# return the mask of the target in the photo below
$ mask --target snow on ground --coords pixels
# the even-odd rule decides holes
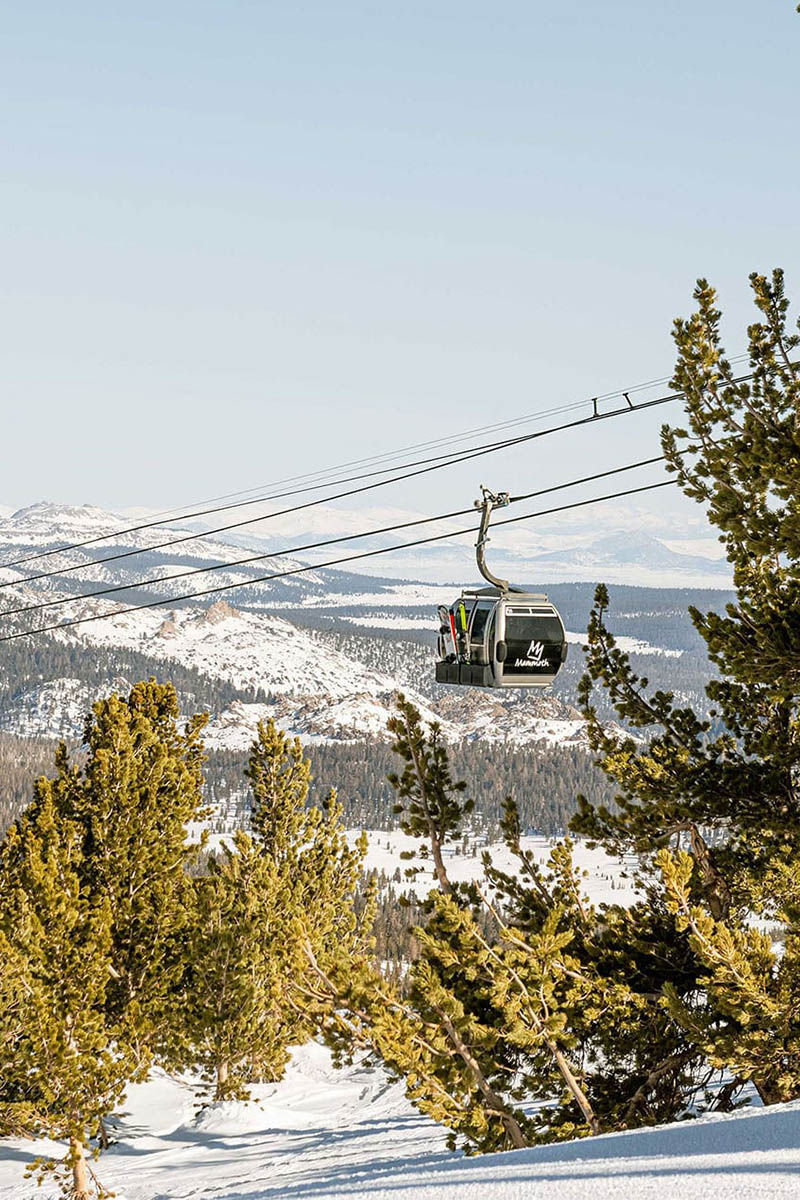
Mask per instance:
[[[671,649],[655,646],[647,641],[624,635],[615,636],[616,647],[627,654],[650,655],[673,658],[679,658],[683,655],[684,651],[677,649]],[[565,631],[566,641],[570,643],[584,645],[588,643],[588,634],[581,632]]]
[[[238,750],[248,749],[255,739],[258,723],[272,718],[279,727],[292,737],[298,736],[304,744],[325,742],[362,740],[366,737],[387,740],[386,724],[395,690],[388,688],[378,695],[363,693],[328,700],[314,695],[278,699],[270,703],[259,704],[236,701],[210,722],[204,734],[205,745],[211,749]],[[461,732],[456,725],[440,719],[413,691],[409,694],[427,723],[440,720],[444,737],[451,742],[459,740]]]
[[[574,861],[577,868],[585,874],[583,884],[585,892],[595,904],[632,904],[636,896],[632,877],[638,865],[636,856],[627,856],[619,861],[598,848],[593,850],[579,840],[574,843]],[[398,830],[367,830],[368,847],[365,866],[370,870],[382,871],[391,879],[399,869],[400,881],[395,885],[404,889],[408,885],[404,873],[408,868],[420,868],[420,873],[413,887],[420,896],[436,885],[430,859],[418,857],[406,860],[401,858],[401,853],[419,851],[420,841]],[[444,852],[446,870],[454,881],[473,881],[483,877],[481,854],[488,850],[495,866],[510,873],[518,873],[518,863],[502,841],[491,843],[478,843],[472,853],[474,843],[470,842],[466,853],[462,852],[461,843],[446,846]],[[543,835],[521,837],[521,847],[543,866],[547,863],[553,843]],[[217,851],[223,844],[232,844],[231,832],[210,834],[207,848]],[[360,836],[361,829],[347,830],[347,841],[352,847]],[[199,836],[199,826],[191,836]]]
[[[43,683],[18,694],[13,702],[0,717],[0,729],[22,737],[41,736],[70,738],[83,728],[87,715],[96,697],[88,685],[77,679],[65,677]]]
[[[432,615],[428,627],[434,625],[436,609],[439,604],[451,604],[462,586],[454,583],[436,584],[400,582],[378,592],[353,592],[341,593],[327,592],[320,596],[307,598],[304,602],[304,607],[382,607],[387,606],[406,607],[424,607],[430,610]]]
[[[133,649],[195,668],[211,678],[226,679],[240,688],[260,687],[270,692],[303,694],[313,690],[333,700],[362,692],[374,694],[393,692],[395,682],[322,643],[312,634],[278,617],[238,611],[221,601],[205,611],[195,609],[134,611],[88,626],[71,638],[91,644]]]
[[[372,629],[392,629],[397,631],[408,630],[431,630],[436,628],[436,619],[432,616],[426,619],[406,617],[395,614],[393,615],[344,616],[340,619],[356,626],[360,626]]]
[[[330,699],[326,696],[289,694],[277,697],[270,703],[251,703],[236,701],[210,721],[204,736],[205,744],[212,749],[240,750],[250,748],[258,722],[271,717],[288,734],[299,737],[303,743],[362,740],[366,737],[387,740],[386,725],[398,687],[388,687],[380,693],[359,692]],[[486,744],[508,744],[588,747],[585,721],[571,709],[551,697],[536,697],[529,709],[508,706],[489,696],[470,694],[453,698],[455,702],[440,701],[430,705],[412,689],[405,687],[402,692],[417,706],[425,723],[439,722],[444,741],[451,743],[480,741]]]
[[[574,862],[579,869],[586,872],[584,883],[585,891],[595,904],[606,903],[631,904],[636,897],[631,878],[637,866],[636,857],[629,856],[620,861],[609,856],[600,848],[592,850],[583,841],[576,841],[574,849]],[[421,867],[422,872],[415,887],[420,895],[435,884],[430,859],[401,860],[400,853],[419,850],[420,841],[397,830],[386,831],[370,830],[368,834],[367,868],[381,870],[391,877],[397,868],[402,872],[411,867]],[[504,871],[517,873],[518,862],[501,841],[478,846],[473,857],[471,845],[465,854],[457,847],[445,847],[445,864],[449,875],[456,881],[478,880],[483,874],[481,855],[485,849],[489,852],[495,866]],[[545,836],[526,836],[521,839],[522,848],[543,866],[547,862],[553,844]],[[360,831],[348,831],[348,839],[353,845]]]
[[[800,1195],[800,1102],[643,1130],[508,1153],[467,1158],[445,1150],[445,1131],[411,1109],[399,1084],[389,1084],[380,1072],[357,1065],[337,1071],[323,1048],[311,1044],[297,1051],[282,1083],[255,1087],[252,1102],[214,1104],[194,1115],[196,1096],[187,1084],[156,1072],[150,1082],[131,1088],[113,1129],[118,1141],[95,1165],[100,1179],[122,1200],[555,1200],[781,1200]],[[0,1194],[6,1200],[54,1200],[57,1190],[50,1184],[38,1188],[22,1174],[36,1154],[64,1152],[52,1142],[0,1141]]]

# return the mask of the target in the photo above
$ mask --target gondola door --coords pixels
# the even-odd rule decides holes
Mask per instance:
[[[564,635],[561,621],[551,607],[546,609],[514,602],[509,598],[498,605],[495,651],[495,677],[500,687],[544,687],[552,683],[560,668],[563,656]]]

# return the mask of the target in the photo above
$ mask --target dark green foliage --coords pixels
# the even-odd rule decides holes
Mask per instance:
[[[499,835],[503,797],[513,790],[524,829],[551,836],[563,833],[575,810],[575,796],[582,792],[598,803],[611,803],[613,788],[585,750],[572,747],[526,746],[470,742],[447,747],[453,775],[467,783],[467,793],[475,803],[468,823],[493,840]],[[311,768],[310,800],[320,805],[332,787],[336,787],[343,807],[343,818],[348,828],[390,829],[398,825],[394,809],[395,793],[387,777],[397,769],[397,758],[385,741],[366,740],[353,743],[311,744],[304,749]],[[207,802],[226,810],[226,819],[246,822],[250,799],[240,780],[248,757],[243,752],[209,751],[205,770]]]
[[[800,476],[798,335],[790,327],[782,272],[769,278],[754,274],[750,280],[760,318],[749,327],[751,381],[738,382],[719,341],[720,314],[713,289],[701,279],[695,293],[697,312],[674,326],[679,355],[674,382],[686,397],[687,427],[662,430],[664,453],[684,492],[704,505],[733,566],[736,597],[722,612],[690,610],[718,676],[707,684],[709,718],[676,704],[672,692],[653,690],[618,648],[605,623],[610,599],[605,588],[598,587],[590,624],[586,675],[580,692],[591,740],[603,769],[617,785],[616,810],[583,801],[572,828],[615,850],[637,850],[649,888],[650,905],[632,910],[619,926],[628,944],[641,947],[639,968],[668,1018],[664,1041],[683,1059],[692,1052],[711,1069],[728,1069],[737,1085],[751,1078],[765,1103],[800,1096],[800,1026],[797,930],[800,815]],[[644,734],[646,741],[610,736],[599,721],[592,689],[599,683],[628,727]],[[780,923],[785,950],[778,957],[768,938],[749,927],[753,913]],[[672,943],[661,916],[665,910],[673,917]],[[628,954],[622,941],[614,953],[624,962]],[[677,1089],[686,1100],[689,1084]]]
[[[0,644],[0,718],[8,717],[20,704],[24,710],[26,695],[46,682],[76,681],[94,695],[129,690],[132,681],[151,678],[170,683],[175,689],[182,709],[188,713],[200,711],[219,712],[236,700],[263,701],[267,697],[259,690],[243,690],[221,680],[208,677],[193,668],[172,661],[168,664],[137,651],[115,647],[67,643],[44,636]]]
[[[185,946],[186,975],[181,1012],[187,1060],[215,1083],[214,1098],[246,1097],[252,1081],[281,1079],[287,1062],[289,1047],[303,1042],[320,1030],[330,1016],[330,1001],[318,983],[334,970],[342,973],[362,946],[364,921],[372,918],[371,906],[362,907],[361,922],[354,911],[365,842],[348,847],[335,794],[329,795],[323,807],[306,807],[311,773],[298,740],[287,737],[271,721],[259,727],[246,772],[252,791],[251,835],[239,830],[195,881],[195,918]]]
[[[9,826],[30,802],[34,780],[45,773],[51,766],[57,744],[49,739],[26,738],[0,733],[0,839],[4,836]]]
[[[469,822],[493,841],[499,834],[503,797],[513,790],[524,830],[550,836],[562,834],[575,811],[575,796],[583,793],[596,804],[611,803],[614,788],[585,751],[574,747],[522,746],[474,742],[449,747],[453,773],[465,782],[475,805]],[[397,825],[393,810],[396,796],[387,779],[397,761],[386,741],[367,740],[354,743],[328,743],[307,745],[305,752],[311,768],[310,802],[321,805],[333,786],[338,792],[347,828],[389,829]],[[0,734],[0,836],[29,800],[34,779],[49,767],[56,746],[52,740]],[[208,750],[205,757],[203,799],[212,812],[210,826],[212,833],[228,830],[234,822],[245,826],[249,820],[250,798],[243,776],[248,757],[246,752]],[[75,760],[81,759],[80,747],[74,749]]]
[[[400,696],[397,702],[397,713],[388,720],[387,727],[394,739],[392,748],[405,763],[402,773],[389,775],[389,782],[396,791],[398,800],[393,812],[400,817],[400,828],[407,834],[422,839],[421,854],[432,857],[439,887],[448,894],[452,891],[443,863],[443,848],[446,841],[459,835],[463,821],[473,809],[473,801],[460,799],[466,788],[464,781],[453,781],[449,761],[438,724],[434,725],[427,738],[422,728],[419,713],[412,704]]]

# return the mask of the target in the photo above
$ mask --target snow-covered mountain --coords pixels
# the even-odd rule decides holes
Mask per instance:
[[[686,504],[678,515],[669,507],[653,510],[603,505],[503,527],[501,514],[493,528],[491,557],[501,571],[519,582],[533,579],[546,567],[546,581],[593,578],[593,567],[601,566],[609,579],[637,585],[706,587],[727,585],[730,575],[718,542],[708,524]],[[298,512],[273,515],[268,521],[221,535],[236,545],[271,552],[296,552],[317,565],[330,558],[337,548],[303,549],[318,542],[424,518],[426,514],[416,510],[385,506],[354,509],[322,504]],[[473,573],[475,519],[469,515],[388,534],[375,533],[362,538],[353,549],[374,551],[409,540],[460,531],[464,536],[395,552],[380,559],[380,570],[393,578],[411,575],[428,580],[467,578]],[[211,518],[201,518],[193,524],[197,529],[210,528]]]
[[[583,723],[566,695],[502,694],[437,688],[432,680],[436,604],[453,600],[453,585],[393,581],[311,568],[285,555],[242,565],[243,549],[204,537],[162,546],[187,531],[160,527],[119,536],[126,519],[91,506],[73,507],[43,503],[15,512],[0,525],[0,563],[99,537],[86,546],[0,569],[0,626],[5,633],[60,624],[64,627],[38,636],[36,646],[64,646],[73,665],[55,675],[24,673],[17,686],[8,679],[0,714],[0,731],[61,737],[78,735],[88,707],[98,695],[130,680],[130,653],[162,666],[166,678],[179,666],[237,691],[226,705],[213,707],[208,744],[236,750],[249,744],[257,721],[268,715],[306,739],[346,740],[385,736],[385,723],[396,693],[402,689],[431,719],[440,721],[447,739],[584,745]],[[633,627],[624,642],[634,653],[681,656],[684,651],[651,644]],[[232,582],[240,585],[226,600],[213,593],[189,605],[170,603],[172,597],[223,587]],[[638,548],[667,562],[680,557],[645,535]],[[75,664],[95,662],[99,655],[107,666],[90,680]],[[607,540],[610,547],[636,561],[636,543]],[[256,583],[262,576],[287,570],[302,572],[288,578]],[[49,607],[33,612],[12,611],[47,602]],[[92,597],[93,591],[115,588],[110,595]],[[578,643],[583,635],[573,631],[568,640]]]
[[[172,564],[178,567],[196,561],[197,565],[208,566],[209,562],[231,563],[243,556],[238,548],[218,539],[196,536],[197,529],[179,522],[125,532],[137,523],[90,505],[72,506],[41,502],[15,512],[0,522],[0,563],[43,553],[47,556],[8,569],[11,577],[21,578],[41,572],[61,571],[68,567],[83,569],[71,573],[84,581],[124,583],[141,578],[143,565],[156,563],[165,575]],[[270,559],[266,550],[261,550],[262,562],[242,568],[242,580],[272,571],[283,571],[299,566],[297,560],[285,558]],[[116,557],[129,549],[140,553],[129,559]],[[59,548],[84,542],[89,544],[61,553]],[[113,560],[107,567],[102,565],[104,558]]]
[[[211,748],[244,749],[251,743],[258,721],[272,716],[281,726],[307,740],[346,740],[386,736],[386,722],[395,696],[401,688],[429,721],[438,720],[448,741],[481,739],[574,744],[583,743],[583,723],[575,710],[553,697],[533,698],[526,708],[483,693],[467,691],[432,700],[392,675],[374,669],[330,645],[324,635],[301,628],[280,617],[236,610],[223,600],[206,609],[142,610],[58,632],[55,636],[63,644],[84,648],[88,656],[96,648],[138,651],[164,663],[168,677],[171,662],[194,669],[207,678],[225,681],[244,691],[267,693],[268,702],[237,702],[213,716],[205,739]],[[0,717],[0,729],[27,735],[77,736],[94,693],[77,678],[47,681],[23,690]],[[79,619],[96,611],[114,611],[109,602],[81,600],[72,610]]]
[[[257,721],[268,715],[307,739],[350,739],[383,735],[394,696],[401,687],[431,720],[440,719],[451,741],[482,736],[493,729],[491,714],[505,713],[498,700],[470,694],[444,703],[444,713],[404,673],[403,678],[335,647],[321,632],[303,628],[276,613],[284,609],[353,602],[340,577],[311,569],[282,586],[248,586],[254,577],[303,565],[285,556],[225,570],[242,552],[237,548],[204,538],[161,546],[183,533],[159,527],[118,536],[122,518],[89,505],[77,508],[43,503],[16,512],[0,526],[0,561],[8,561],[94,538],[106,539],[0,571],[5,611],[45,602],[53,605],[39,612],[7,614],[2,627],[11,632],[41,625],[65,625],[39,639],[80,650],[88,660],[97,652],[137,652],[165,665],[179,664],[207,679],[226,682],[246,694],[266,696],[268,701],[235,701],[227,710],[215,712],[208,733],[208,745],[237,750],[250,744]],[[0,729],[27,734],[74,736],[80,732],[88,706],[113,680],[92,686],[68,676],[26,682],[0,712]],[[576,740],[576,714],[552,698],[533,705],[523,729],[510,719],[495,722],[495,737],[518,736],[522,740]],[[431,586],[373,584],[361,603],[426,605],[431,630],[436,603],[446,597]],[[191,607],[128,607],[241,581],[236,608],[212,595]],[[210,561],[221,568],[169,582],[169,576],[206,568]],[[109,587],[122,590],[92,599],[91,592]],[[35,577],[77,566],[79,570],[40,579]],[[144,553],[120,559],[113,557],[132,548]],[[432,658],[421,674],[432,674]]]
[[[540,564],[552,564],[560,568],[572,566],[590,567],[594,569],[624,566],[636,566],[660,571],[667,570],[674,572],[678,578],[687,572],[705,572],[726,579],[729,573],[729,567],[726,561],[678,553],[666,546],[663,542],[644,531],[626,532],[613,533],[597,538],[584,546],[547,551],[534,555],[531,561]]]

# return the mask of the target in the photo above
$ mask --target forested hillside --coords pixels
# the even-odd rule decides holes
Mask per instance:
[[[551,835],[563,832],[576,807],[576,796],[582,792],[598,803],[609,803],[614,794],[610,784],[583,749],[564,747],[465,744],[453,748],[452,759],[455,775],[466,782],[468,795],[475,800],[474,817],[476,826],[489,836],[497,834],[504,798],[511,793],[517,802],[525,829]],[[331,788],[336,787],[347,827],[385,830],[397,825],[392,810],[395,796],[386,776],[397,768],[396,757],[386,743],[368,741],[357,743],[313,744],[306,749],[312,772],[311,798],[319,804]],[[246,821],[248,801],[243,774],[247,756],[244,752],[210,752],[206,768],[207,794],[221,818],[214,823],[222,831]]]

